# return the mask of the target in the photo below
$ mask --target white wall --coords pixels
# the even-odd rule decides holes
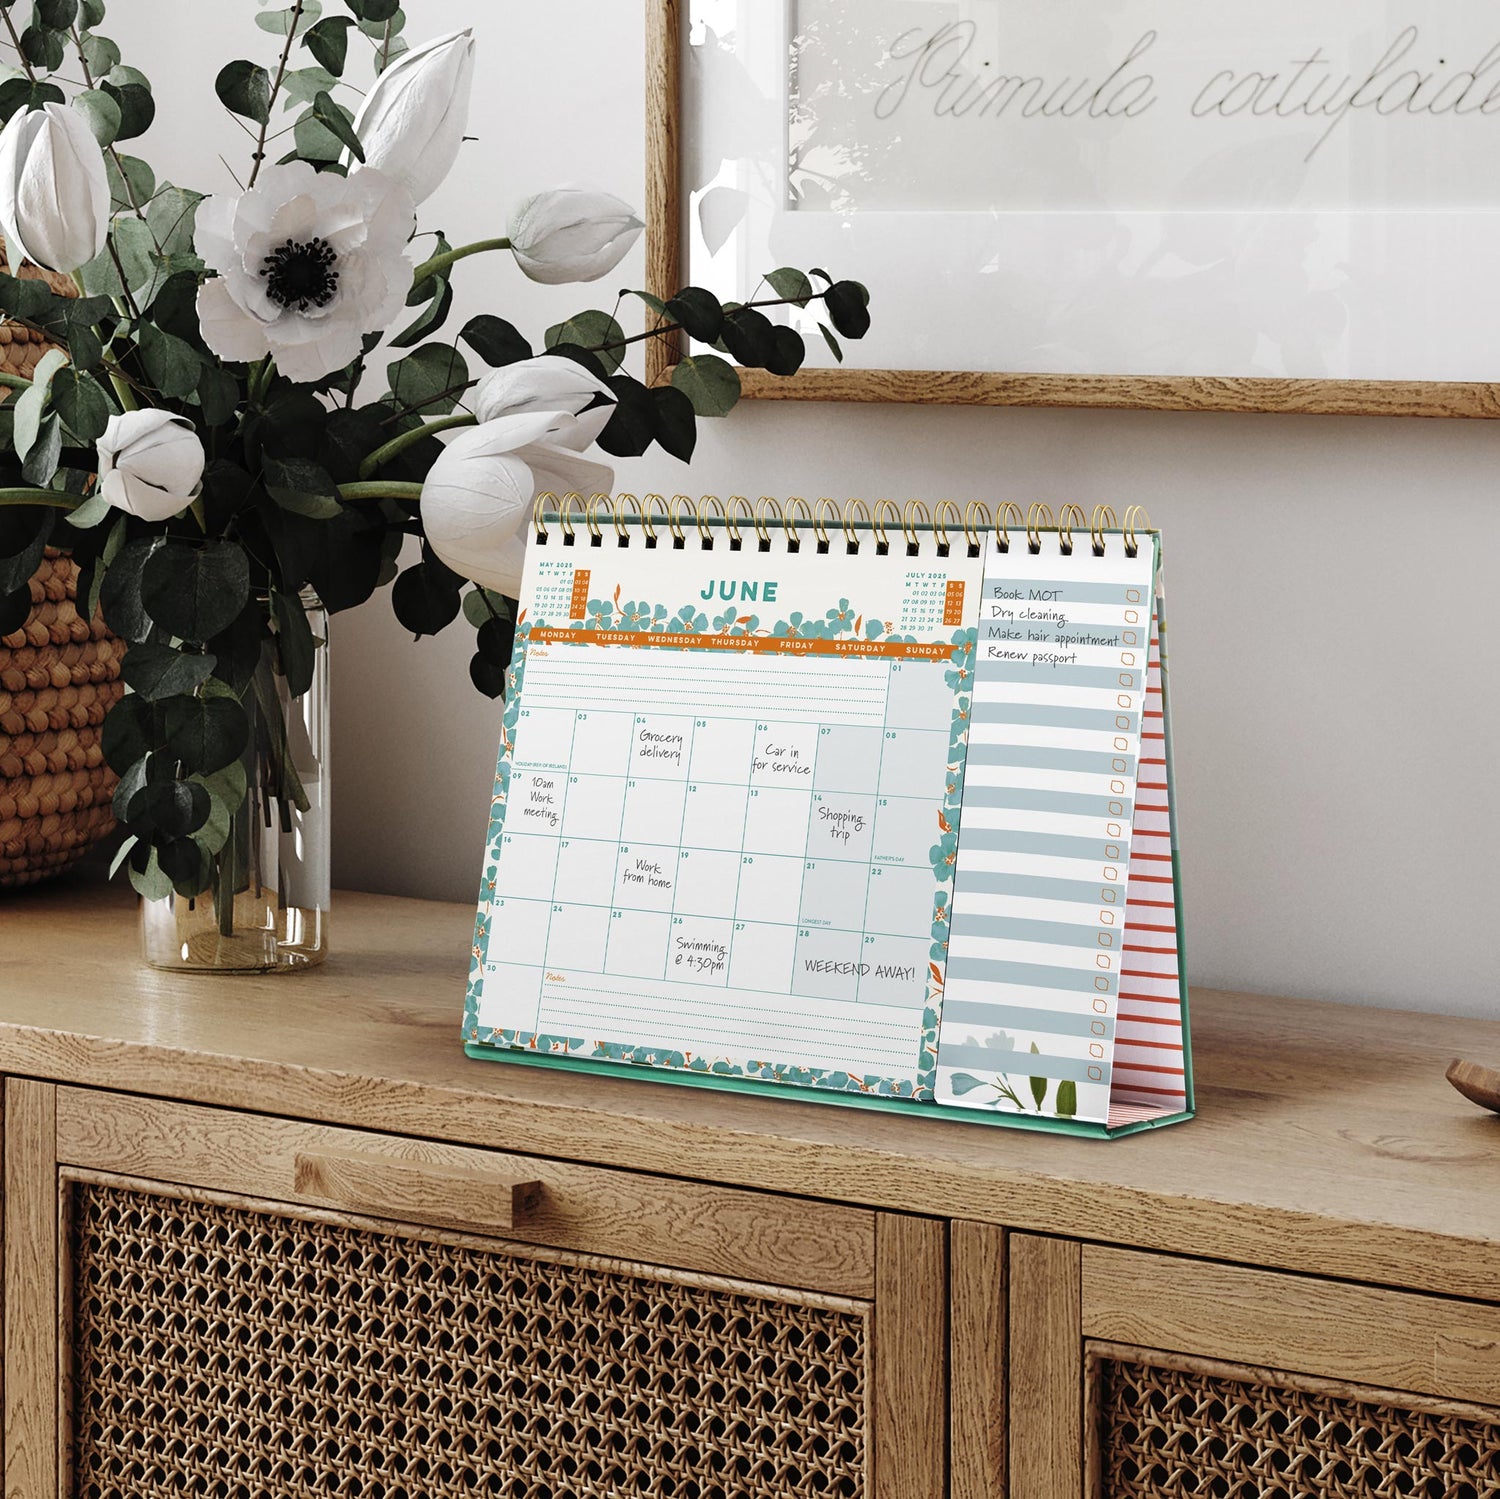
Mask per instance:
[[[1500,729],[1500,647],[1495,581],[1500,560],[1500,423],[745,403],[724,422],[704,424],[691,468],[658,453],[619,466],[622,489],[752,494],[1144,503],[1164,530],[1187,944],[1194,983],[1479,1015],[1500,1015],[1496,981],[1481,953],[1496,930],[1493,862],[1500,826],[1493,756]],[[465,629],[413,645],[381,598],[334,621],[335,880],[345,886],[468,901],[475,893],[488,811],[499,711],[469,688]],[[472,23],[484,49],[471,146],[422,219],[457,242],[501,232],[506,203],[521,193],[567,180],[591,180],[639,203],[643,195],[642,5],[621,0],[409,0],[413,38]],[[189,128],[155,127],[142,152],[192,186],[227,187],[215,151],[242,162],[249,147],[212,101],[211,76],[228,56],[269,49],[243,1],[114,0],[109,29],[152,76],[164,111]],[[532,333],[643,278],[639,251],[598,288],[534,288],[498,256],[467,262],[454,324],[479,309],[499,312]],[[874,286],[874,315],[900,288]]]

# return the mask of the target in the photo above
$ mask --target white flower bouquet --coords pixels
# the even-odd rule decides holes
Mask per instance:
[[[0,428],[0,637],[25,622],[29,579],[48,545],[68,551],[80,567],[80,607],[128,641],[125,694],[103,725],[104,753],[120,778],[114,809],[129,835],[120,859],[145,895],[224,893],[223,831],[242,810],[250,780],[289,806],[301,796],[287,757],[251,743],[249,707],[306,691],[318,646],[299,601],[310,590],[329,612],[353,607],[389,583],[396,616],[420,636],[464,618],[478,630],[470,675],[482,693],[502,693],[531,504],[537,494],[609,490],[608,455],[638,455],[655,443],[682,461],[692,454],[698,417],[725,415],[740,391],[733,363],[792,375],[805,354],[799,333],[766,317],[768,307],[818,304],[826,338],[861,337],[870,323],[863,286],[785,267],[768,271],[766,298],[733,305],[691,286],[669,296],[622,291],[613,310],[586,309],[553,325],[540,351],[509,321],[485,314],[446,337],[454,276],[466,258],[497,251],[534,282],[592,282],[612,271],[643,229],[634,211],[610,194],[569,186],[528,198],[511,213],[505,236],[457,246],[419,230],[416,213],[462,150],[477,49],[469,30],[410,47],[397,0],[300,0],[257,17],[272,38],[267,61],[230,60],[213,89],[254,141],[242,178],[212,193],[159,181],[148,162],[125,148],[153,126],[151,83],[103,32],[105,0],[0,0],[0,24],[16,62],[0,83],[0,221],[12,274],[0,276],[0,312],[53,342],[30,379],[8,374]],[[623,367],[630,344],[680,332],[713,349],[683,358],[668,385],[649,389]],[[74,278],[76,297],[20,273],[23,260]],[[633,295],[645,328],[628,336],[615,315]],[[402,570],[399,555],[417,537],[421,557]]]

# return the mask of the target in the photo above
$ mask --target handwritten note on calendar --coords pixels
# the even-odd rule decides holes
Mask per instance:
[[[533,548],[522,604],[523,690],[502,758],[475,1031],[482,1041],[612,1060],[668,1059],[678,1067],[911,1096],[930,1090],[956,826],[981,560],[877,555],[873,545],[838,563],[778,540],[771,550],[716,551],[695,569],[680,551]]]

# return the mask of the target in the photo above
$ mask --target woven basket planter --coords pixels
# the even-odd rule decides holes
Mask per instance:
[[[49,548],[30,583],[32,610],[21,630],[0,639],[0,888],[29,884],[67,868],[114,828],[111,801],[117,779],[104,762],[100,741],[103,718],[124,690],[120,675],[124,646],[98,619],[84,621],[76,608],[77,568],[71,559]],[[29,378],[50,343],[34,329],[0,322],[0,370]],[[20,274],[46,280],[60,295],[76,295],[70,281],[27,265]],[[7,269],[0,240],[0,270]]]

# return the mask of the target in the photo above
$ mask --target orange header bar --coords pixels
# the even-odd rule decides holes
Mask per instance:
[[[573,643],[586,645],[682,648],[752,654],[803,655],[936,661],[949,660],[953,649],[952,645],[857,639],[807,639],[784,637],[607,630],[545,627],[533,629],[530,639],[534,643]]]

